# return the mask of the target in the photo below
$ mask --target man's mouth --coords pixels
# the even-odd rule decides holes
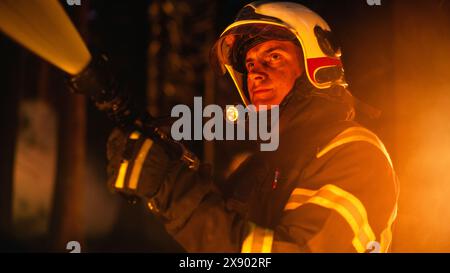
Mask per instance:
[[[254,97],[255,95],[265,93],[270,92],[273,90],[271,89],[256,89],[258,90],[254,90],[252,93]]]

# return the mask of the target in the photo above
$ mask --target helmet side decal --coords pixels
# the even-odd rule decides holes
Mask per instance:
[[[321,69],[329,67],[342,67],[342,63],[340,59],[336,58],[326,57],[320,57],[318,58],[311,58],[307,59],[307,65],[308,73],[311,78],[312,81],[317,85],[321,84],[321,81],[316,78],[316,73]],[[329,87],[329,85],[326,86]]]

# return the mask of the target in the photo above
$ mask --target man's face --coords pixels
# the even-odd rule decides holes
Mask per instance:
[[[247,79],[247,86],[251,101],[257,108],[262,105],[279,105],[292,88],[296,80],[304,71],[302,52],[300,48],[290,41],[283,41],[271,40],[259,44],[249,50],[246,55],[246,59],[245,63],[248,74]]]

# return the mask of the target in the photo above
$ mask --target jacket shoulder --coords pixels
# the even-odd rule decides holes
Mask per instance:
[[[322,238],[324,243],[337,236],[334,232],[338,226],[342,227],[341,231],[345,230],[350,239],[353,235],[352,243],[358,252],[365,252],[367,244],[373,241],[381,242],[382,251],[388,251],[391,240],[391,228],[396,216],[398,192],[396,175],[393,169],[391,160],[383,144],[375,134],[365,128],[357,126],[344,129],[318,150],[314,158],[306,167],[303,172],[302,177],[296,185],[296,188],[292,191],[284,209],[285,213],[283,224],[287,226],[297,226],[305,219],[314,219],[316,233],[315,238]],[[317,249],[330,249],[320,244]],[[347,224],[339,224],[337,218]],[[332,215],[340,216],[333,220]],[[316,243],[309,242],[310,247]],[[326,215],[321,218],[320,213]],[[331,222],[329,226],[325,223]],[[309,226],[305,229],[311,230]]]
[[[338,172],[345,172],[346,169],[353,167],[358,168],[360,173],[367,169],[392,173],[394,172],[393,164],[390,156],[386,148],[383,143],[375,133],[361,126],[352,126],[342,130],[329,141],[321,147],[318,147],[317,151],[314,157],[306,167],[303,174],[304,178],[311,176],[320,171],[331,168]]]

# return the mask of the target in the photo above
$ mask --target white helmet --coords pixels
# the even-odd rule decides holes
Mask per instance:
[[[246,88],[246,72],[243,64],[246,50],[262,41],[273,40],[290,40],[299,45],[303,51],[305,72],[310,83],[316,88],[325,89],[337,84],[346,87],[342,63],[340,58],[341,52],[332,37],[330,27],[318,14],[300,4],[288,2],[271,2],[259,1],[248,4],[240,10],[235,21],[225,29],[211,51],[211,61],[224,75],[227,71],[233,80],[245,105],[249,104]]]

